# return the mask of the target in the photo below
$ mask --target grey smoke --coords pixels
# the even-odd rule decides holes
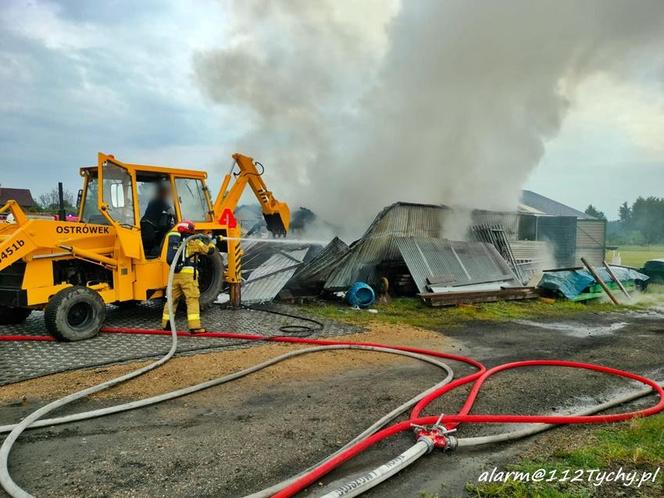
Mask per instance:
[[[519,191],[544,154],[546,142],[556,135],[574,98],[575,87],[585,78],[600,71],[617,78],[643,77],[643,66],[664,67],[664,2],[660,0],[503,0],[499,1],[457,0],[380,1],[288,0],[280,1],[247,0],[228,3],[233,35],[227,47],[195,54],[195,73],[204,92],[214,101],[236,111],[241,132],[236,145],[278,169],[272,180],[292,205],[305,205],[339,225],[363,224],[384,206],[398,200],[506,210],[517,205]]]

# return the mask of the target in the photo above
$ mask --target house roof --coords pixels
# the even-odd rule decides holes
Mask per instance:
[[[36,204],[29,189],[10,188],[0,187],[0,205],[4,205],[7,201],[11,200],[15,200],[20,206],[25,207],[32,207]]]
[[[522,190],[521,197],[521,204],[529,211],[534,210],[546,215],[559,216],[572,216],[581,219],[595,219],[595,218],[583,212],[537,193],[527,190]]]

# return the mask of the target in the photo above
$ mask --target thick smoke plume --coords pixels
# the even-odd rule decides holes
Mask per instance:
[[[617,78],[632,77],[647,64],[663,64],[664,4],[661,0],[504,0],[492,2],[467,0],[369,1],[301,0],[275,1],[246,0],[227,4],[232,26],[229,46],[195,55],[195,72],[204,91],[216,102],[234,110],[239,118],[228,126],[239,135],[235,145],[279,169],[271,180],[291,205],[305,205],[336,224],[366,223],[381,207],[398,200],[493,209],[510,209],[516,205],[520,189],[544,154],[546,142],[556,135],[574,96],[574,88],[587,77],[600,71]]]

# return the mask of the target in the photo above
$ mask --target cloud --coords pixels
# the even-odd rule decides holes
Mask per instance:
[[[299,204],[362,224],[382,206],[395,200],[481,204],[491,207],[509,204],[528,176],[555,198],[575,190],[584,195],[578,182],[572,186],[564,180],[571,170],[597,171],[591,165],[628,164],[636,180],[654,173],[650,167],[662,158],[662,1],[589,0],[585,2],[506,0],[500,2],[367,0],[360,2],[336,0],[245,1],[199,0],[194,3],[171,0],[92,2],[85,0],[4,0],[0,16],[0,183],[6,186],[31,186],[38,194],[63,179],[73,191],[79,184],[77,167],[93,163],[97,150],[111,152],[129,161],[208,169],[215,181],[226,170],[231,152],[242,151],[266,163],[266,178],[272,190],[296,208]],[[622,180],[611,187],[618,197],[629,190]]]
[[[541,164],[529,178],[528,187],[559,199],[582,210],[590,203],[598,207],[612,219],[617,217],[617,208],[624,201],[632,202],[640,195],[662,196],[664,181],[664,143],[661,138],[664,134],[664,94],[659,80],[648,75],[628,80],[605,73],[598,73],[581,83],[575,93],[574,102],[557,138],[547,144],[547,152]],[[644,63],[642,67],[652,67]]]
[[[357,25],[355,12],[338,9],[339,1],[300,2],[248,0],[237,4],[232,13],[237,34],[234,43],[198,54],[194,63],[203,90],[220,106],[236,108],[253,126],[239,142],[260,147],[262,156],[286,165],[293,182],[290,197],[336,220],[344,219],[362,226],[381,206],[400,200],[500,209],[515,207],[520,190],[547,151],[576,100],[577,86],[599,72],[630,81],[646,64],[661,64],[664,45],[664,3],[657,1],[604,0],[533,2],[529,0],[502,0],[498,3],[467,0],[423,0],[401,3],[400,10],[389,15],[388,2],[372,4],[383,16],[363,16],[364,24]],[[632,130],[643,138],[644,129]]]
[[[95,30],[93,25],[86,23],[73,22],[61,17],[62,7],[56,3],[31,1],[9,1],[0,12],[0,22],[7,31],[20,38],[34,41],[49,49],[65,51],[73,51],[100,46],[104,41]]]
[[[3,172],[0,182],[6,186],[31,186],[37,193],[49,189],[59,180],[65,180],[71,190],[79,187],[78,167],[94,163],[98,151],[112,152],[128,161],[151,163],[156,155],[168,163],[169,156],[159,151],[189,149],[196,160],[202,161],[214,143],[223,148],[226,138],[234,134],[223,126],[224,110],[210,109],[192,80],[191,53],[197,47],[218,41],[225,18],[223,10],[216,2],[203,0],[197,4],[204,10],[189,9],[180,2],[122,0],[114,3],[92,2],[10,1],[0,10],[0,91],[3,97],[0,107],[0,162]],[[207,167],[219,158],[209,157]],[[34,174],[28,181],[25,170]],[[172,165],[189,166],[186,162]]]

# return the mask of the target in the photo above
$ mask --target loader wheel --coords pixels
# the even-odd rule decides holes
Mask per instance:
[[[23,323],[27,318],[31,314],[32,310],[24,308],[19,308],[7,306],[0,306],[0,325],[11,325]]]
[[[223,287],[225,270],[222,256],[217,250],[211,255],[199,256],[198,269],[198,279],[200,294],[200,306],[203,308],[212,304],[217,298],[221,292]]]
[[[52,297],[45,309],[45,322],[49,333],[59,340],[66,341],[77,341],[91,338],[97,335],[105,319],[106,313],[106,307],[104,301],[98,293],[86,287],[80,286],[75,286],[64,289]]]

